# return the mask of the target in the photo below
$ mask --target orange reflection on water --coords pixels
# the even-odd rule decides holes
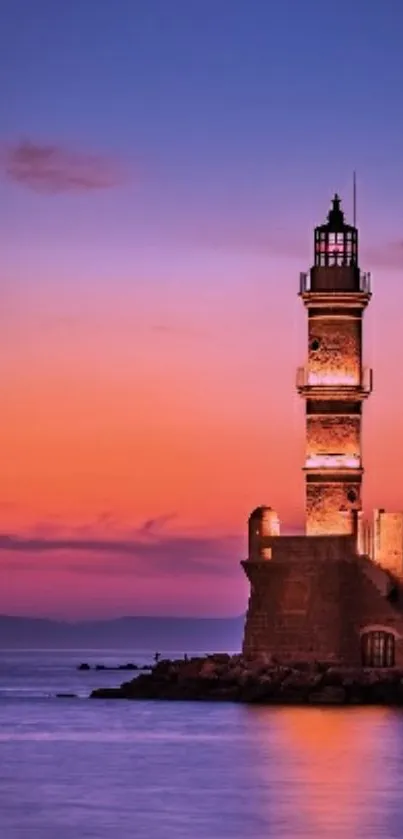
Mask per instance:
[[[381,793],[380,784],[382,784],[385,749],[385,735],[390,738],[392,710],[385,708],[314,708],[288,707],[280,709],[255,708],[259,730],[260,766],[266,777],[265,785],[270,809],[270,821],[275,823],[277,834],[283,836],[284,825],[298,837],[320,837],[358,839],[370,832],[377,815],[376,795]],[[270,796],[274,786],[277,794]]]

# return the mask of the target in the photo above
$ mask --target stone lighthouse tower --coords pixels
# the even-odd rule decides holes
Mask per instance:
[[[363,401],[371,393],[371,374],[362,367],[362,327],[364,311],[370,299],[370,277],[359,270],[357,228],[345,222],[339,197],[335,194],[326,224],[316,227],[314,237],[314,264],[309,273],[301,275],[300,294],[308,316],[308,341],[307,364],[298,371],[297,387],[306,405],[306,451],[304,467],[306,494],[306,534],[280,534],[280,522],[275,510],[265,504],[255,508],[248,519],[248,556],[241,564],[251,585],[243,641],[243,655],[253,658],[263,656],[282,662],[313,661],[340,663],[350,666],[382,667],[403,666],[403,514],[375,511],[374,553],[368,550],[373,540],[360,541],[361,486],[362,482],[361,425]]]
[[[316,228],[314,236],[314,264],[308,274],[300,274],[300,294],[308,315],[308,342],[307,365],[297,371],[297,387],[306,404],[306,454],[304,467],[306,491],[306,532],[307,536],[351,534],[361,509],[362,458],[361,451],[361,422],[363,401],[372,390],[371,371],[362,367],[362,331],[363,313],[370,299],[370,274],[360,272],[358,256],[358,232],[356,227],[346,224],[340,200],[336,193],[326,223]]]

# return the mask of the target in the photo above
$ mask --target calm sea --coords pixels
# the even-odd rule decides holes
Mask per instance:
[[[235,839],[312,839],[318,837],[353,839],[403,838],[403,712],[387,709],[334,709],[266,708],[208,704],[85,701],[91,687],[121,682],[120,673],[79,673],[75,668],[79,661],[121,663],[128,660],[127,653],[111,652],[106,655],[84,651],[0,652],[0,839]],[[56,692],[75,692],[81,699],[56,699]],[[132,658],[140,663],[151,658],[139,653]]]

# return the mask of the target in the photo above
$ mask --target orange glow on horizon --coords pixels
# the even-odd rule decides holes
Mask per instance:
[[[88,284],[52,288],[51,278],[38,279],[38,289],[15,284],[10,293],[10,315],[4,325],[0,363],[2,390],[2,492],[0,500],[1,532],[6,533],[58,533],[73,537],[82,528],[95,535],[119,538],[151,519],[173,515],[166,532],[232,535],[246,545],[247,518],[254,507],[265,503],[278,512],[282,533],[303,531],[305,436],[304,406],[294,388],[294,370],[306,351],[306,317],[296,293],[296,265],[265,258],[261,281],[222,275],[223,290],[212,282],[202,291],[178,280],[156,290],[151,283],[140,292],[121,284],[108,290],[105,283],[92,299]],[[377,387],[364,417],[365,501],[368,507],[402,508],[400,473],[395,454],[401,431],[399,417],[403,410],[403,392],[398,391],[387,359],[382,329],[382,338],[371,359],[377,371]],[[3,611],[11,606],[29,612],[34,591],[38,610],[46,614],[42,593],[50,574],[64,612],[76,607],[77,578],[52,554],[42,558],[39,570],[28,572],[29,558],[20,557],[1,552]],[[223,578],[220,583],[214,578],[216,610],[225,609],[230,584]],[[246,593],[238,562],[245,557],[234,554],[230,590]],[[193,584],[186,578],[176,608],[188,614]],[[207,568],[198,590],[205,592],[202,610],[209,611],[212,598],[209,588],[210,572]],[[105,577],[102,589],[100,576],[97,580],[100,604],[111,582]],[[155,602],[151,584],[145,596],[145,611]],[[185,580],[185,558],[176,580]],[[246,601],[238,600],[233,612],[242,611]],[[88,594],[92,589],[90,576],[84,581]],[[118,582],[124,599],[126,581]],[[384,321],[383,312],[368,317]],[[393,398],[394,412],[384,411]]]

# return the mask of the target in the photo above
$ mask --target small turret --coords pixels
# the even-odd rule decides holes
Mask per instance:
[[[274,537],[280,535],[280,525],[277,513],[271,507],[265,506],[260,506],[253,510],[249,517],[248,524],[248,546],[249,560],[255,560],[270,559],[271,555],[271,548],[264,547],[263,540],[267,537]]]

